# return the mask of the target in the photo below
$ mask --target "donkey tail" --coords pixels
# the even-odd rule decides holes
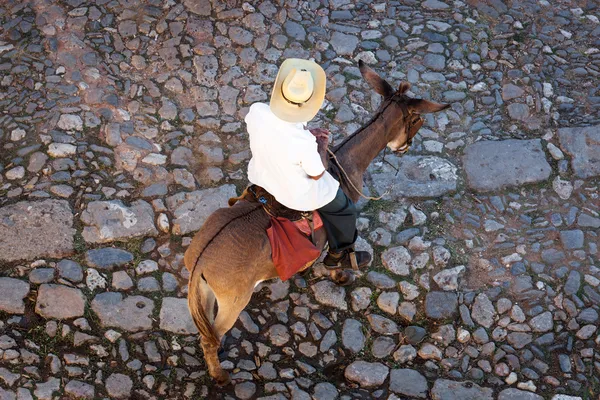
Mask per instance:
[[[220,340],[207,316],[203,305],[202,292],[200,285],[208,285],[202,274],[202,263],[199,261],[202,255],[207,248],[226,227],[233,221],[246,217],[250,214],[262,208],[261,203],[246,203],[229,208],[223,208],[218,210],[208,217],[201,229],[194,237],[184,256],[184,262],[186,267],[190,272],[190,278],[188,288],[188,306],[193,320],[202,338],[203,342],[210,346],[220,346]]]
[[[213,347],[218,347],[220,344],[220,340],[217,336],[212,323],[209,320],[205,312],[203,305],[203,300],[201,295],[200,286],[201,282],[198,280],[203,279],[201,274],[195,273],[190,277],[190,281],[188,295],[188,306],[193,320],[202,338],[202,341],[207,345]]]

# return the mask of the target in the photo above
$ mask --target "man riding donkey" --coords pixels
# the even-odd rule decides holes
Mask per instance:
[[[217,352],[225,333],[231,329],[251,298],[258,283],[277,277],[287,279],[316,260],[325,246],[325,235],[329,243],[329,251],[323,262],[337,284],[352,284],[355,275],[350,271],[369,264],[371,258],[368,253],[354,250],[353,246],[357,237],[356,221],[357,211],[354,204],[362,194],[363,176],[368,166],[385,147],[398,154],[406,152],[423,122],[422,114],[441,111],[449,106],[422,99],[411,98],[406,94],[410,85],[404,81],[396,89],[360,61],[359,69],[364,79],[383,99],[373,118],[331,150],[327,149],[328,133],[321,129],[307,130],[305,124],[316,115],[324,100],[326,76],[321,67],[308,60],[289,59],[282,64],[273,89],[270,104],[253,103],[246,118],[252,156],[247,174],[252,185],[238,198],[230,200],[230,208],[220,208],[211,214],[197,233],[185,253],[185,265],[190,273],[188,299],[190,313],[201,336],[201,343],[209,374],[221,385],[230,382],[229,374],[221,367]],[[339,182],[329,174],[328,170],[337,175]],[[329,155],[333,163],[327,170]]]
[[[367,251],[354,251],[354,244],[357,238],[356,222],[358,213],[354,203],[343,191],[339,183],[327,170],[327,150],[329,132],[323,129],[307,130],[306,123],[314,118],[324,102],[326,85],[325,71],[313,61],[298,59],[288,59],[281,64],[273,89],[269,105],[262,103],[253,103],[245,119],[249,135],[252,157],[248,166],[248,178],[251,183],[263,188],[281,204],[293,210],[308,212],[318,210],[326,232],[329,248],[323,264],[330,269],[364,267],[370,263],[371,257]]]

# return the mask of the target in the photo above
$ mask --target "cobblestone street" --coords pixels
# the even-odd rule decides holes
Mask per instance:
[[[0,0],[0,400],[55,399],[263,399],[600,400],[600,236],[600,0],[405,0],[401,1],[365,0]],[[369,121],[382,101],[360,76],[358,60],[366,63],[396,88],[402,80],[411,84],[408,95],[451,104],[447,110],[427,116],[408,154],[379,156],[365,174],[365,193],[376,196],[392,189],[381,201],[360,201],[358,248],[373,253],[373,263],[350,287],[335,286],[322,263],[287,281],[263,281],[225,341],[220,363],[231,375],[233,384],[220,389],[209,376],[187,304],[188,272],[183,263],[184,251],[207,217],[246,187],[250,150],[243,120],[252,102],[267,102],[281,61],[290,57],[313,59],[327,71],[326,103],[310,126],[330,129],[335,145]]]

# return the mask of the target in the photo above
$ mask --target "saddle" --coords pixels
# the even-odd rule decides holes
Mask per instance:
[[[238,197],[230,198],[228,202],[229,206],[233,206],[238,200],[245,200],[251,202],[257,202],[261,203],[265,211],[271,216],[276,218],[279,217],[287,219],[293,222],[310,216],[313,212],[304,212],[290,209],[277,201],[274,196],[263,188],[257,185],[251,185],[245,189],[243,193]]]
[[[288,279],[296,273],[309,267],[317,260],[322,251],[314,245],[315,232],[323,227],[322,219],[317,211],[304,212],[290,209],[278,202],[274,196],[258,185],[251,185],[238,197],[230,198],[228,202],[229,206],[233,206],[239,201],[257,202],[262,204],[263,209],[270,217],[271,223],[267,231],[271,247],[273,262],[280,278],[284,281]]]

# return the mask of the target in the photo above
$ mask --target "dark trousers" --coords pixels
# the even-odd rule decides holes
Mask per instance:
[[[357,238],[356,220],[358,213],[354,203],[346,195],[340,187],[337,192],[336,197],[329,203],[318,210],[321,215],[329,244],[330,250],[334,252],[339,252],[352,246]]]

